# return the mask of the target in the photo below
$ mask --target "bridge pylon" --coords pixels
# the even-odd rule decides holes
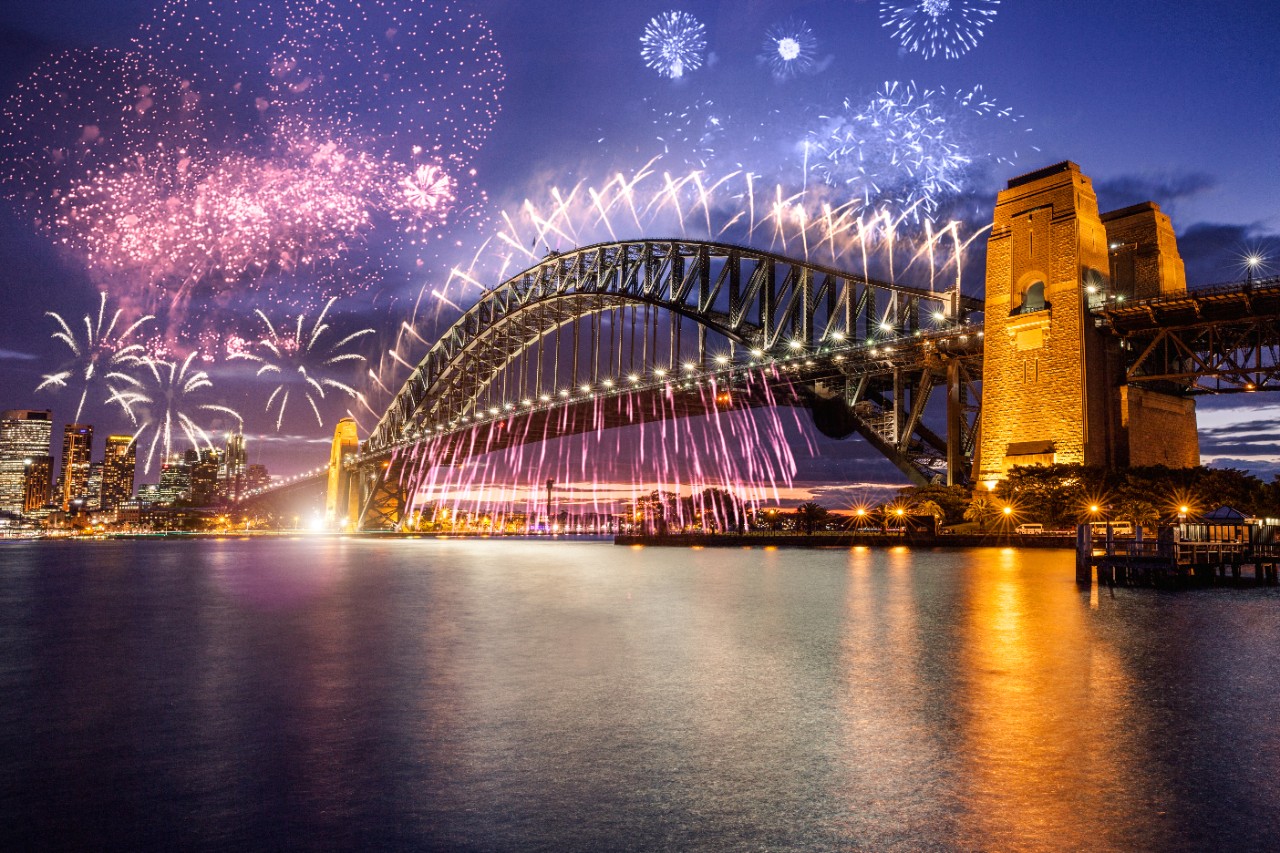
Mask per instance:
[[[331,448],[325,506],[325,519],[327,527],[333,529],[354,530],[358,524],[360,508],[360,491],[356,473],[347,469],[346,458],[359,452],[359,443],[356,421],[350,417],[342,419],[337,423]]]
[[[998,197],[988,246],[986,290],[982,423],[976,477],[987,484],[1002,479],[1014,465],[1062,463],[1109,467],[1160,464],[1183,468],[1200,462],[1193,400],[1125,384],[1124,360],[1119,341],[1099,326],[1094,312],[1109,304],[1185,291],[1185,278],[1170,219],[1150,202],[1101,215],[1091,180],[1074,163],[1064,162],[1011,180]]]

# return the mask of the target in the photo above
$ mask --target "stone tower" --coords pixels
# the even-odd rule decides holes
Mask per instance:
[[[1139,299],[1186,288],[1170,220],[1149,202],[1101,217],[1091,180],[1073,162],[1064,162],[1011,180],[998,197],[988,246],[985,318],[983,407],[976,475],[983,483],[999,480],[1015,465],[1063,463],[1108,466],[1161,463],[1176,466],[1199,463],[1192,401],[1125,387],[1119,345],[1097,326],[1090,310],[1116,299]],[[1159,460],[1141,442],[1129,440],[1132,429],[1145,436],[1148,424],[1173,433]],[[1113,274],[1124,290],[1113,287]]]
[[[350,528],[358,523],[359,507],[359,492],[357,479],[343,468],[344,456],[357,453],[359,448],[357,425],[354,419],[348,417],[338,421],[332,443],[326,496],[325,517],[327,526],[331,528]]]

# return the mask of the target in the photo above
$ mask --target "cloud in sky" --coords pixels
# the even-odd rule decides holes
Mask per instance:
[[[1215,177],[1206,172],[1158,172],[1121,175],[1094,183],[1102,210],[1117,209],[1146,201],[1153,201],[1167,211],[1181,201],[1215,189],[1219,183]]]
[[[1260,226],[1201,222],[1192,224],[1178,236],[1178,250],[1186,265],[1188,285],[1242,280],[1245,276],[1244,257],[1251,252],[1260,252],[1268,261],[1268,268],[1263,271],[1264,276],[1280,272],[1280,235],[1266,233]]]

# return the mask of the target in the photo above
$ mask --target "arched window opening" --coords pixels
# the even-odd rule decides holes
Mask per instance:
[[[1043,281],[1035,281],[1023,291],[1021,304],[1011,313],[1016,314],[1024,314],[1046,310],[1051,306],[1045,299],[1045,285]]]

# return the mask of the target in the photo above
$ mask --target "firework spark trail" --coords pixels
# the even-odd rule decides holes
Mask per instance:
[[[680,79],[688,72],[695,71],[703,64],[706,47],[706,28],[701,22],[687,12],[671,11],[656,16],[649,21],[641,37],[641,56],[647,66],[662,76],[672,79]]]
[[[817,40],[812,30],[803,20],[789,20],[772,27],[767,31],[762,49],[761,59],[767,64],[775,78],[783,80],[799,75],[811,73],[817,66]]]
[[[408,3],[403,0],[356,0],[336,5],[323,0],[166,0],[129,52],[90,49],[67,52],[41,65],[6,103],[0,127],[0,189],[30,210],[33,220],[133,309],[159,315],[162,352],[186,353],[184,341],[203,340],[225,321],[267,301],[305,311],[400,271],[392,262],[407,245],[421,268],[427,255],[441,260],[450,239],[483,219],[487,199],[467,161],[482,145],[497,118],[505,76],[490,28],[479,16],[441,4]]]
[[[340,4],[316,0],[166,0],[139,39],[140,46],[180,69],[215,98],[247,107],[250,116],[344,116],[351,124],[389,142],[388,151],[403,158],[410,146],[476,151],[482,147],[498,117],[506,72],[491,29],[481,16],[444,3],[421,3],[408,0],[349,0]]]
[[[84,316],[84,338],[78,339],[71,325],[60,315],[54,312],[46,312],[46,316],[53,318],[60,328],[51,336],[66,345],[73,357],[71,365],[55,373],[44,375],[36,391],[48,388],[59,389],[67,387],[73,380],[81,384],[81,393],[73,422],[79,422],[90,388],[114,371],[146,354],[143,345],[129,340],[155,317],[148,315],[126,324],[122,320],[124,309],[117,309],[108,316],[108,293],[100,293],[100,302],[97,314]]]
[[[372,328],[358,330],[326,346],[320,342],[332,328],[326,319],[337,298],[329,300],[307,330],[307,317],[301,313],[286,331],[280,332],[261,309],[256,312],[267,332],[253,348],[229,353],[229,360],[246,360],[258,364],[257,377],[271,376],[278,381],[264,405],[268,414],[275,408],[275,428],[279,432],[285,415],[292,385],[308,403],[319,427],[325,425],[317,403],[326,399],[326,389],[335,390],[353,398],[357,398],[357,390],[349,384],[323,374],[335,367],[365,360],[365,356],[347,350],[348,346],[373,333]]]
[[[391,189],[385,164],[369,154],[300,122],[287,122],[278,128],[273,156],[267,158],[235,154],[196,167],[183,150],[138,158],[129,166],[72,186],[63,200],[57,224],[71,246],[82,251],[91,264],[112,273],[126,273],[168,301],[170,312],[180,312],[200,287],[215,292],[260,283],[265,272],[311,268],[336,261],[361,242],[373,226],[375,211],[384,205]]]
[[[243,418],[235,410],[221,404],[201,402],[200,398],[213,387],[207,372],[194,368],[195,353],[191,353],[182,361],[159,361],[146,355],[132,360],[129,369],[114,370],[106,375],[111,394],[107,402],[119,405],[136,428],[134,438],[140,448],[150,432],[144,463],[144,472],[150,472],[158,449],[166,460],[172,455],[175,441],[184,438],[191,447],[213,449],[213,444],[209,434],[196,420],[203,416],[226,416],[234,419],[238,426],[242,426]]]
[[[974,48],[997,13],[1000,0],[917,0],[905,3],[882,0],[880,7],[882,26],[891,30],[893,36],[907,52],[918,53],[927,60],[941,55],[949,59],[959,58]]]

